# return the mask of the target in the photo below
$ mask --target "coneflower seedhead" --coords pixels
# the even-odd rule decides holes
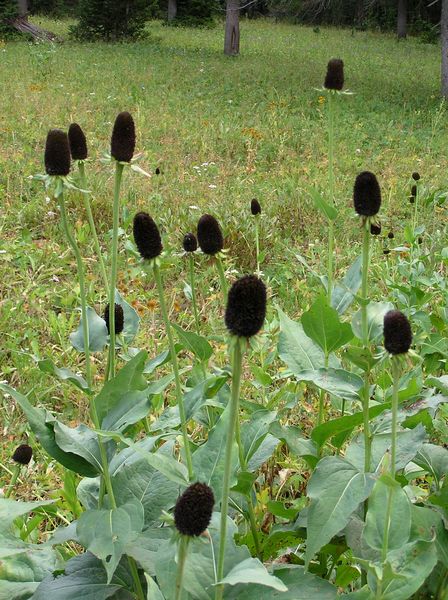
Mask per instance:
[[[393,231],[391,231],[389,232],[387,237],[390,239],[394,239],[394,235]]]
[[[356,178],[354,186],[353,198],[355,211],[362,216],[369,217],[377,214],[381,205],[381,190],[377,178],[372,172],[364,171],[359,174]]]
[[[85,135],[80,125],[76,123],[72,123],[69,128],[68,135],[69,142],[71,155],[73,160],[83,160],[87,159],[88,155],[87,144]]]
[[[390,310],[384,317],[384,345],[386,349],[390,354],[395,355],[406,353],[410,348],[412,341],[412,336],[411,327],[408,318],[401,312],[397,310]]]
[[[160,175],[161,172],[159,167],[156,167],[155,172],[156,175]]]
[[[258,200],[254,198],[254,199],[251,200],[251,214],[255,216],[261,214],[261,206]]]
[[[113,129],[111,140],[111,156],[120,162],[130,162],[134,153],[136,141],[135,127],[133,119],[129,112],[121,112],[116,118]]]
[[[417,172],[415,172],[412,174],[412,178],[416,181],[420,180],[420,174]]]
[[[188,487],[178,499],[175,506],[174,513],[174,520],[176,528],[182,535],[191,536],[199,536],[206,530],[210,523],[212,515],[215,500],[212,489],[204,483],[196,482]]]
[[[415,202],[415,198],[414,196],[410,196],[409,198],[409,202],[412,204],[416,203]]]
[[[265,319],[267,298],[266,287],[262,280],[254,275],[246,275],[234,282],[229,291],[227,305],[225,313],[225,324],[230,333],[237,336],[248,338],[257,334],[262,327]]]
[[[381,233],[381,224],[377,224],[371,223],[370,227],[370,231],[372,235],[380,235]]]
[[[390,250],[388,249],[384,249],[383,252],[384,255],[386,255],[390,254]]]
[[[222,250],[224,245],[222,232],[219,224],[215,217],[209,214],[203,214],[198,222],[197,229],[197,237],[200,248],[205,254],[214,255]]]
[[[115,313],[114,317],[115,327],[115,334],[117,335],[121,334],[124,328],[124,314],[122,306],[119,304],[115,303]],[[104,320],[106,323],[107,330],[110,335],[109,309],[111,307],[108,303],[104,312]]]
[[[328,63],[327,67],[327,71],[324,83],[324,87],[328,89],[341,90],[343,89],[344,81],[344,62],[340,59],[331,59]]]
[[[22,444],[17,447],[12,456],[12,459],[16,462],[22,465],[28,465],[31,460],[33,452],[30,446],[26,444]]]
[[[414,184],[411,188],[411,196],[416,197],[417,193],[417,186],[415,185]]]
[[[161,254],[163,247],[159,230],[156,224],[150,215],[145,212],[140,212],[135,215],[133,225],[133,232],[135,243],[140,254],[145,259],[151,259],[155,258]]]
[[[193,233],[188,233],[184,236],[183,241],[183,247],[185,251],[189,253],[194,252],[197,250],[198,245],[196,237]]]
[[[420,236],[419,235],[417,242],[418,240],[418,244],[422,244],[423,242],[423,238]]]
[[[69,143],[67,133],[59,129],[53,129],[48,132],[45,149],[45,165],[46,173],[51,176],[67,176],[70,171],[70,166],[71,160]]]

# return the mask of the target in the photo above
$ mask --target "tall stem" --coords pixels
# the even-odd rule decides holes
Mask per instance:
[[[362,274],[361,301],[361,328],[363,345],[365,349],[369,349],[368,313],[367,315],[368,286],[368,277],[370,258],[370,223],[368,219],[363,228]],[[369,415],[370,391],[370,386],[369,382],[370,376],[370,370],[368,367],[364,374],[363,403],[363,419],[364,441],[365,450],[364,455],[365,459],[364,463],[365,473],[370,472],[371,462],[371,441]]]
[[[328,173],[329,179],[328,183],[329,187],[329,202],[332,207],[334,204],[334,117],[333,92],[329,91],[327,96],[328,100]],[[328,251],[327,274],[327,292],[328,302],[331,306],[333,284],[333,276],[334,266],[333,262],[334,246],[334,221],[329,219],[328,224]]]
[[[255,231],[256,251],[256,257],[257,273],[261,272],[260,271],[260,264],[259,257],[260,253],[259,246],[259,215],[257,215],[253,218],[255,218]]]
[[[221,288],[222,292],[224,296],[224,301],[226,302],[227,300],[228,286],[224,271],[224,270],[221,258],[218,256],[216,256],[216,264],[220,280]]]
[[[62,190],[59,199],[59,203],[61,214],[61,222],[68,242],[71,247],[76,259],[80,292],[81,310],[82,328],[83,332],[86,375],[86,380],[90,390],[92,387],[92,380],[90,359],[89,338],[89,327],[87,315],[87,306],[85,285],[84,268],[80,251],[78,246],[69,226],[63,193]]]
[[[226,443],[225,460],[221,505],[220,538],[220,544],[217,571],[217,582],[221,581],[224,574],[224,563],[226,542],[227,524],[227,516],[229,500],[230,485],[232,466],[232,453],[236,430],[236,425],[238,417],[239,400],[242,369],[242,360],[243,354],[241,344],[243,343],[241,338],[233,339],[232,358],[232,387],[230,405],[230,412]],[[216,585],[215,600],[222,600],[224,588],[224,585]]]
[[[107,296],[109,292],[107,275],[102,252],[100,246],[95,224],[88,195],[86,193],[82,193],[83,200],[90,229],[98,259]],[[87,183],[84,162],[79,160],[78,164],[80,176],[80,184],[82,189],[87,189]]]
[[[193,477],[193,468],[187,428],[185,408],[183,398],[178,365],[177,356],[175,348],[174,340],[165,301],[162,279],[157,259],[153,260],[153,269],[156,282],[161,310],[169,343],[169,346],[175,381],[176,398],[179,409],[185,456],[189,477],[191,481]]]
[[[326,393],[325,391],[321,389],[319,396],[319,406],[318,421],[318,425],[320,425],[324,422],[325,416],[325,405]],[[325,365],[325,369],[327,369],[329,364],[329,356],[326,352],[325,356],[325,360],[324,365]]]
[[[20,464],[16,464],[14,468],[14,469],[10,483],[4,494],[4,498],[9,498],[16,483],[21,469],[21,465]]]
[[[178,564],[176,581],[175,596],[175,600],[181,600],[183,587],[182,583],[183,579],[184,570],[187,554],[188,549],[189,537],[182,535],[179,542],[178,553]]]
[[[391,477],[395,478],[396,470],[396,456],[397,434],[398,410],[398,397],[400,376],[401,372],[399,360],[401,360],[396,356],[392,356],[392,372],[393,382],[392,405],[392,415],[391,448],[391,458],[390,471]]]
[[[124,166],[118,162],[116,164],[114,194],[113,211],[113,227],[112,240],[111,263],[111,271],[109,295],[109,329],[110,335],[109,358],[110,363],[108,373],[108,378],[112,379],[115,375],[115,293],[117,278],[118,242],[118,233],[120,209],[119,211],[120,190]]]
[[[193,253],[191,251],[189,254],[189,263],[190,281],[190,285],[191,289],[193,310],[194,314],[196,329],[197,334],[200,335],[200,326],[198,310],[197,305],[196,291],[195,282],[194,259]]]

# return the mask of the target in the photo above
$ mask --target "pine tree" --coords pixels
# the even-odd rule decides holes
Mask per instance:
[[[136,39],[143,35],[146,22],[156,2],[149,0],[80,0],[78,9],[79,15],[79,23],[72,30],[72,34],[78,39],[88,40],[103,39],[107,41],[116,41],[122,39]]]
[[[18,4],[16,0],[0,0],[0,39],[12,37],[12,36],[17,34],[17,33],[10,24],[10,22],[17,18],[19,14],[18,8]]]

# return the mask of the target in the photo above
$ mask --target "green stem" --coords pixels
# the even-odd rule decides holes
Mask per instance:
[[[322,389],[320,390],[319,401],[318,426],[319,425],[320,425],[324,422],[325,416],[325,404],[326,392]],[[325,369],[327,369],[329,364],[329,355],[325,353]]]
[[[190,538],[187,536],[182,535],[179,542],[178,555],[178,564],[176,581],[175,596],[175,600],[181,600],[183,588],[182,584],[185,564],[188,550],[188,546]]]
[[[222,581],[224,574],[224,563],[226,542],[227,524],[227,516],[229,500],[230,484],[232,468],[232,454],[238,416],[239,400],[242,370],[242,356],[243,358],[242,346],[243,340],[239,338],[233,340],[232,357],[232,387],[230,405],[230,412],[226,443],[221,506],[220,537],[220,544],[217,571],[217,582]],[[215,592],[215,600],[222,600],[224,588],[224,585],[217,585]]]
[[[86,193],[82,193],[84,204],[89,225],[91,234],[93,238],[95,248],[99,262],[101,272],[107,296],[109,292],[107,275],[103,257],[92,212],[89,198]],[[82,189],[87,189],[87,181],[85,171],[85,166],[83,161],[79,161],[78,164],[80,176],[80,185]]]
[[[362,274],[361,297],[361,323],[362,341],[365,349],[368,350],[369,346],[368,316],[367,311],[368,289],[368,276],[370,260],[370,220],[368,219],[363,225]],[[370,369],[366,369],[364,376],[363,408],[364,452],[365,458],[364,465],[365,473],[370,472],[371,464],[371,441],[369,415],[370,391],[370,386],[369,382],[370,376]]]
[[[111,272],[109,294],[109,320],[110,342],[110,366],[107,378],[112,379],[115,375],[115,292],[117,280],[118,243],[118,235],[120,208],[119,206],[120,194],[120,190],[124,165],[117,162],[116,164],[114,194],[113,211],[113,227],[112,240],[111,263]]]
[[[76,259],[77,265],[78,277],[80,289],[81,313],[82,326],[84,342],[84,350],[86,366],[86,381],[90,390],[92,387],[92,380],[90,359],[89,338],[89,327],[87,315],[87,308],[84,269],[81,254],[78,246],[69,226],[63,193],[62,191],[59,197],[59,203],[61,214],[61,221],[68,242],[71,247]]]
[[[195,321],[196,329],[197,334],[200,335],[200,326],[198,310],[197,305],[196,291],[195,284],[194,258],[192,251],[191,251],[189,254],[189,263],[190,283],[192,298],[192,302]]]
[[[329,195],[329,202],[331,206],[334,206],[334,118],[333,93],[330,91],[327,96],[328,98],[328,173]],[[329,220],[328,225],[328,252],[327,275],[327,294],[328,302],[331,306],[333,284],[333,276],[334,266],[333,262],[334,246],[334,224],[333,220]]]
[[[396,468],[396,457],[397,435],[398,409],[398,398],[400,375],[401,375],[400,360],[398,356],[392,356],[392,372],[393,382],[392,405],[392,415],[391,448],[391,456],[390,473],[393,478],[395,478]]]
[[[220,280],[221,288],[222,292],[224,296],[224,300],[226,303],[227,299],[228,285],[227,283],[221,258],[218,255],[214,258],[216,258],[216,264]]]
[[[16,464],[18,465],[15,465],[11,480],[9,485],[4,495],[5,498],[9,498],[16,483],[21,469],[21,464]]]
[[[257,215],[253,218],[255,218],[255,231],[256,251],[256,255],[257,273],[261,272],[260,271],[260,264],[259,257],[260,253],[259,246],[259,215]]]
[[[185,456],[190,481],[193,477],[193,468],[187,428],[185,408],[183,400],[177,357],[171,326],[165,301],[162,279],[157,259],[153,259],[153,269],[156,282],[161,310],[169,343],[169,346],[175,381],[176,398],[179,409]]]

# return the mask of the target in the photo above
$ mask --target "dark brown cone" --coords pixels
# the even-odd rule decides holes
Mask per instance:
[[[197,229],[197,240],[202,251],[206,254],[211,255],[215,255],[223,249],[223,235],[219,224],[215,217],[209,214],[203,214],[198,222]]]
[[[136,138],[135,127],[133,119],[129,112],[122,112],[117,117],[114,124],[111,140],[111,156],[120,162],[129,162],[132,160],[136,143]]]
[[[397,355],[405,353],[409,351],[412,341],[412,333],[409,321],[403,313],[397,310],[390,310],[384,317],[384,346],[389,353],[393,355]]]
[[[72,123],[69,128],[68,135],[70,149],[71,155],[73,160],[85,160],[88,156],[88,152],[86,138],[84,133],[81,127],[76,123]]]
[[[67,133],[59,129],[51,129],[47,136],[45,150],[45,165],[46,173],[51,176],[67,176],[70,171],[71,158],[68,138]]]
[[[188,233],[184,236],[183,241],[183,247],[185,251],[189,253],[194,252],[197,250],[198,245],[196,237],[193,233]]]
[[[254,199],[251,200],[251,214],[255,216],[261,214],[262,211],[261,206],[258,200],[254,198]]]
[[[378,213],[381,205],[381,192],[379,184],[376,177],[372,172],[364,171],[359,174],[356,178],[354,186],[353,197],[354,206],[355,210],[359,215],[367,217],[374,216]]]
[[[28,465],[31,460],[33,452],[31,447],[28,444],[18,445],[11,458],[16,462],[22,465]]]
[[[145,212],[140,212],[135,215],[133,225],[133,232],[135,243],[140,254],[145,259],[151,259],[155,258],[161,254],[163,247],[159,230],[156,224],[150,215]]]
[[[420,174],[417,172],[415,172],[412,174],[412,178],[416,181],[420,180]]]
[[[391,230],[388,234],[388,239],[394,239],[394,234]]]
[[[416,197],[417,195],[417,186],[415,185],[414,184],[411,188],[411,196]]]
[[[122,306],[116,303],[115,304],[115,313],[114,317],[115,325],[115,334],[117,335],[121,334],[124,328],[124,314]],[[108,303],[104,312],[104,320],[105,320],[108,333],[110,334],[110,330],[109,309],[110,305]]]
[[[262,327],[265,319],[267,298],[266,287],[262,280],[254,275],[246,275],[234,282],[229,291],[227,305],[225,313],[225,324],[230,333],[237,336],[248,338],[257,334]]]
[[[372,235],[380,235],[381,233],[381,224],[377,224],[371,223],[370,227],[370,231]]]
[[[196,482],[188,487],[178,499],[175,506],[174,513],[174,520],[176,528],[182,535],[191,536],[199,536],[206,530],[210,523],[213,511],[214,503],[214,495],[212,489],[204,483]]]
[[[343,89],[344,81],[344,62],[340,59],[331,59],[328,63],[327,67],[327,71],[324,83],[324,88],[329,89],[337,90],[339,91]]]

